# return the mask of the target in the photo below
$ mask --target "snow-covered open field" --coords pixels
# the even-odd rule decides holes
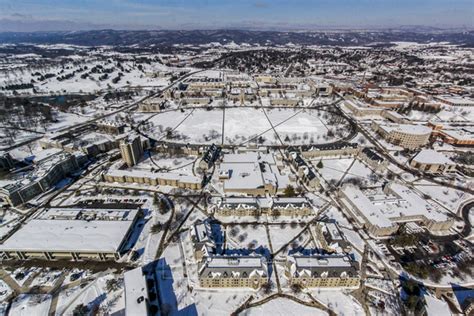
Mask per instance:
[[[261,136],[258,140],[265,145],[280,144],[280,140],[276,136],[272,128],[274,126],[281,139],[285,144],[294,145],[331,142],[339,139],[339,136],[328,136],[328,128],[337,129],[343,125],[329,125],[324,116],[315,110],[281,109],[267,110],[268,120],[262,109],[257,109],[248,107],[234,108],[206,110],[202,108],[188,109],[181,111],[168,111],[155,115],[148,120],[153,126],[151,131],[154,137],[161,138],[166,135],[166,130],[170,129],[174,131],[175,138],[170,140],[182,142],[209,144],[219,142],[224,131],[224,141],[228,144],[243,144],[249,141],[255,142]],[[147,118],[140,114],[142,119]]]

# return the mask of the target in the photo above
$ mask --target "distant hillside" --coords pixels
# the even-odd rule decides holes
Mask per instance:
[[[432,42],[447,42],[474,47],[474,31],[443,32],[438,30],[425,30],[421,32],[411,29],[393,31],[378,31],[302,32],[256,31],[232,30],[222,30],[166,31],[128,31],[106,30],[67,32],[50,32],[0,33],[0,43],[19,43],[52,44],[62,43],[66,44],[92,46],[105,45],[132,45],[147,46],[151,45],[162,46],[170,46],[176,44],[182,44],[195,45],[213,43],[227,44],[233,42],[237,43],[282,45],[290,43],[305,45],[333,45],[348,46],[377,44],[378,45],[394,41],[405,41],[425,43]]]

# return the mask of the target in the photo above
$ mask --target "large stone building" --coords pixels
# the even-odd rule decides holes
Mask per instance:
[[[410,150],[414,150],[426,145],[429,141],[432,131],[432,129],[428,127],[419,125],[399,124],[381,124],[374,121],[371,125],[375,132],[376,132],[383,137],[386,141]]]
[[[288,156],[294,168],[296,169],[299,179],[303,184],[312,189],[317,189],[320,187],[320,183],[316,175],[311,166],[307,164],[305,160],[302,157],[300,153],[293,151],[288,152]]]
[[[315,231],[314,236],[315,234],[318,243],[317,247],[323,249],[329,253],[343,253],[341,252],[349,253],[352,249],[351,243],[347,240],[336,222],[318,222],[317,224],[309,226]]]
[[[305,197],[277,197],[273,198],[265,197],[226,197],[219,200],[211,209],[219,216],[259,216],[263,215],[272,216],[308,216],[312,214],[312,209],[311,205]]]
[[[21,259],[23,260],[36,258],[40,259],[53,260],[65,259],[70,260],[119,260],[126,250],[126,245],[141,211],[137,209],[118,209],[66,208],[49,208],[39,214],[22,226],[0,245],[0,252],[7,258]]]
[[[288,257],[285,267],[285,275],[288,279],[291,285],[297,284],[301,286],[310,288],[315,287],[327,288],[330,287],[338,287],[357,288],[360,284],[360,277],[358,273],[358,264],[347,255],[292,255]]]
[[[343,100],[345,101],[341,105],[348,110],[354,115],[358,117],[373,116],[377,116],[381,115],[384,109],[380,107],[369,106],[368,104],[364,103],[361,101],[354,99]]]
[[[262,286],[268,282],[268,271],[266,259],[262,256],[211,256],[205,258],[205,261],[201,263],[198,273],[200,285],[203,287],[215,288],[242,287],[250,287],[256,289]]]
[[[333,144],[322,144],[301,146],[300,148],[303,158],[311,159],[315,158],[331,156],[338,156],[357,155],[361,149],[357,143],[340,142]],[[289,148],[288,151],[290,152],[299,150],[295,148]]]
[[[118,148],[120,139],[126,138],[124,134],[112,135],[105,133],[101,133],[94,131],[92,125],[85,125],[77,128],[73,130],[69,130],[65,132],[60,132],[48,135],[39,140],[39,144],[43,150],[53,148],[61,149],[67,152],[72,153],[78,151],[82,152],[89,156],[94,156],[98,154],[107,152],[114,149]]]
[[[103,179],[108,182],[148,184],[154,186],[160,185],[165,186],[170,186],[185,189],[197,190],[202,188],[202,181],[199,177],[179,174],[180,173],[153,172],[138,170],[128,170],[110,169],[102,175]]]
[[[144,151],[142,141],[139,135],[131,136],[121,141],[119,146],[122,158],[126,164],[130,167],[136,165],[139,161],[143,155]]]
[[[224,239],[222,233],[212,231],[213,226],[209,220],[196,222],[190,232],[191,240],[193,244],[194,256],[198,264],[198,276],[201,287],[245,287],[258,288],[268,282],[268,270],[266,258],[260,255],[230,255],[225,253],[222,244],[218,244]]]
[[[32,172],[28,173],[24,176],[10,180],[5,181],[5,183],[0,189],[0,202],[14,206],[22,204],[47,191],[50,189],[62,179],[66,176],[78,170],[79,166],[76,156],[68,153],[60,152],[37,162]]]
[[[469,147],[474,146],[474,128],[466,126],[461,127],[453,126],[444,126],[441,124],[429,122],[428,125],[433,128],[433,135],[443,140],[443,142],[456,146],[465,146]]]
[[[208,257],[215,254],[217,246],[215,239],[216,239],[212,230],[212,226],[209,220],[201,221],[196,222],[190,231],[192,243],[193,243],[194,254],[196,261],[201,262],[203,258]]]
[[[122,134],[125,130],[125,124],[115,121],[113,121],[104,119],[97,122],[97,127],[102,131],[111,134]]]
[[[386,169],[388,165],[388,161],[386,160],[373,150],[367,147],[365,147],[365,148],[361,150],[358,156],[358,157],[368,165],[377,171],[381,172],[385,170]]]
[[[389,236],[397,231],[400,224],[412,222],[418,225],[425,226],[428,230],[440,232],[447,231],[452,227],[454,220],[434,205],[430,203],[409,188],[397,182],[390,182],[379,188],[373,188],[363,191],[353,185],[347,184],[342,187],[339,192],[339,200],[347,212],[356,222],[360,227],[364,227],[372,236],[377,237]]]
[[[282,193],[286,187],[291,183],[288,175],[281,172],[284,166],[280,157],[269,153],[251,152],[237,154],[225,154],[222,161],[218,166],[219,178],[223,184],[223,189],[226,194],[238,193],[245,194],[252,196],[264,196],[267,194],[274,195],[278,193]]]
[[[410,166],[414,168],[423,172],[432,173],[447,173],[456,171],[456,164],[452,160],[448,158],[444,155],[434,150],[428,149],[430,150],[422,150],[412,158],[410,162]]]

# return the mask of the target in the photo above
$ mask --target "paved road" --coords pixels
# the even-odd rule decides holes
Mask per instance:
[[[361,133],[378,149],[378,153],[381,155],[391,163],[395,165],[399,168],[406,172],[430,182],[465,192],[472,194],[474,194],[474,190],[464,186],[456,185],[443,181],[437,179],[432,175],[427,173],[421,172],[418,170],[414,170],[401,163],[391,156],[386,150],[372,135],[367,132],[365,128],[360,125],[358,121],[344,113],[340,108],[340,107],[337,103],[336,106],[344,117],[357,127],[357,130]],[[338,95],[344,100],[344,96]]]
[[[150,98],[152,98],[163,93],[165,91],[177,83],[180,82],[190,76],[205,70],[199,70],[192,72],[188,73],[180,77],[176,80],[172,82],[168,85],[155,92],[129,104],[123,106],[114,111],[100,115],[99,116],[79,124],[75,124],[57,130],[54,132],[63,132],[80,127],[85,126],[103,119],[105,118],[119,113],[125,111],[132,109],[142,102]],[[10,150],[27,144],[38,140],[42,137],[37,137],[16,145],[11,146],[3,149],[5,152]]]

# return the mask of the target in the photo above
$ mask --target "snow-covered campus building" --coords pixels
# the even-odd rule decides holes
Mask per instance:
[[[349,288],[359,287],[360,283],[360,277],[358,271],[358,263],[350,258],[348,255],[289,255],[285,267],[285,275],[288,279],[291,285],[297,284],[303,287],[351,287]]]
[[[120,259],[133,232],[135,225],[140,213],[140,209],[69,208],[49,208],[39,214],[15,232],[0,245],[0,252],[5,258],[28,259],[37,258],[49,260],[67,259],[78,260],[86,259],[99,260],[116,260]]]
[[[426,126],[419,125],[401,124],[381,124],[374,121],[371,125],[373,129],[377,133],[388,142],[402,147],[406,149],[412,150],[420,148],[428,143],[432,132],[432,129]]]
[[[265,153],[255,152],[247,152],[236,154],[225,154],[218,168],[219,178],[223,183],[223,189],[226,194],[238,193],[245,194],[252,196],[264,196],[268,194],[274,195],[283,192],[290,182],[289,176],[281,173],[280,170],[284,168],[283,162],[274,155]]]
[[[245,287],[258,288],[268,282],[267,262],[264,256],[211,256],[205,258],[198,271],[200,284],[203,287]]]
[[[219,199],[217,203],[211,207],[211,210],[215,212],[216,215],[225,216],[259,216],[263,215],[274,216],[309,216],[312,212],[312,207],[306,198],[302,197],[276,197],[272,198],[268,197],[229,197]]]
[[[146,184],[154,186],[160,185],[169,186],[186,189],[191,189],[196,190],[202,188],[202,180],[198,177],[190,175],[185,175],[176,173],[158,172],[155,173],[150,171],[136,170],[134,169],[130,170],[110,169],[103,174],[103,180],[107,182],[129,183]]]
[[[430,150],[422,150],[412,158],[410,162],[410,166],[416,169],[424,172],[433,173],[444,173],[455,172],[456,168],[456,164],[450,159],[443,154],[434,150],[428,149]]]
[[[446,231],[450,229],[454,222],[454,220],[407,187],[397,182],[389,182],[382,187],[374,188],[363,191],[354,185],[346,184],[340,189],[338,194],[341,202],[346,211],[360,226],[365,228],[372,236],[377,237],[389,236],[398,230],[399,224],[411,222],[424,226],[431,231]]]
[[[198,276],[201,287],[245,287],[258,288],[268,282],[268,272],[267,261],[264,256],[255,254],[247,255],[229,255],[221,253],[222,247],[218,247],[216,237],[212,231],[211,223],[208,220],[196,222],[190,232],[191,239],[193,244],[194,256],[198,264]]]
[[[7,204],[13,206],[22,204],[49,190],[67,175],[79,170],[79,164],[76,155],[61,152],[45,158],[37,162],[34,166],[34,170],[28,173],[24,176],[9,180],[2,181],[2,185],[0,188],[0,204]]]

